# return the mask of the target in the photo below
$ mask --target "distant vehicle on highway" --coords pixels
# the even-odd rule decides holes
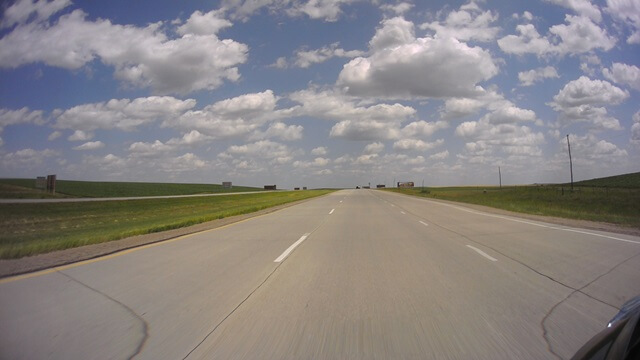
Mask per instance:
[[[609,321],[607,328],[598,333],[590,340],[573,356],[572,360],[635,360],[640,359],[640,295],[625,303],[617,315]]]

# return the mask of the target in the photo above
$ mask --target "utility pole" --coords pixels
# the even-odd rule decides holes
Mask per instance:
[[[499,178],[500,190],[502,187],[501,174],[501,170],[499,165],[498,170],[499,168]]]
[[[573,191],[573,179],[572,162],[571,151],[569,139],[569,135],[567,133],[567,139],[568,149],[570,161],[570,165],[571,183],[571,191]]]

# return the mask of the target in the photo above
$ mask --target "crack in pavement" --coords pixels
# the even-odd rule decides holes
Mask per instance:
[[[143,338],[138,344],[135,350],[127,359],[129,360],[133,359],[140,354],[149,336],[149,327],[146,321],[132,309],[125,304],[117,300],[103,292],[84,283],[68,274],[67,274],[60,270],[56,271],[56,272],[71,280],[92,291],[115,303],[119,306],[123,308],[136,319],[142,324],[142,332]]]
[[[618,267],[636,256],[640,255],[640,253],[635,254],[617,264],[604,273],[598,276],[583,286],[578,289],[573,287],[542,272],[525,263],[506,254],[498,250],[493,247],[472,239],[467,236],[452,229],[438,224],[399,205],[394,204],[399,208],[414,216],[414,217],[428,221],[435,226],[455,234],[464,239],[490,249],[503,256],[525,267],[539,275],[544,277],[568,289],[573,291],[553,306],[545,315],[541,321],[540,324],[547,347],[548,351],[559,359],[563,358],[553,350],[548,335],[548,331],[545,324],[546,321],[554,310],[568,299],[575,293],[580,293],[596,301],[613,308],[619,310],[617,306],[610,304],[587,293],[581,291],[602,277],[610,273]],[[379,196],[375,196],[382,200]]]
[[[562,359],[558,354],[553,351],[550,341],[548,337],[548,330],[546,324],[547,320],[557,307],[564,303],[566,301],[572,296],[577,293],[580,293],[600,302],[608,305],[620,311],[620,308],[595,298],[584,292],[582,290],[586,288],[603,277],[607,275],[616,269],[623,264],[632,259],[639,256],[640,252],[635,254],[620,262],[607,271],[600,275],[595,278],[591,281],[580,288],[575,290],[568,295],[563,299],[554,305],[547,313],[540,323],[543,330],[543,334],[544,338],[547,343],[548,348],[550,352],[560,359]]]

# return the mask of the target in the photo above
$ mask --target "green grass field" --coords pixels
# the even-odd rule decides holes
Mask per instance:
[[[103,182],[81,181],[57,180],[56,185],[56,195],[51,195],[41,190],[35,188],[35,179],[0,179],[0,198],[48,198],[71,197],[124,197],[182,195],[231,192],[260,191],[264,189],[251,187],[237,186],[228,189],[216,184],[194,184],[127,182]]]
[[[638,173],[633,173],[614,176],[581,181],[573,183],[575,188],[575,186],[582,187],[598,187],[621,188],[640,188],[640,172],[636,172]],[[566,187],[569,184],[565,184]]]
[[[516,187],[504,187],[500,189],[496,187],[458,187],[426,188],[423,192],[421,188],[405,189],[388,189],[388,190],[411,195],[482,205],[522,213],[604,222],[640,228],[640,186],[635,188],[608,187],[576,187],[572,193],[569,187],[555,186],[518,186]]]
[[[270,192],[224,196],[116,201],[25,204],[0,204],[0,226],[3,230],[0,234],[0,259],[15,258],[79,246],[104,242],[136,235],[158,232],[231,216],[252,212],[278,205],[326,194],[331,190],[306,190],[308,191]]]

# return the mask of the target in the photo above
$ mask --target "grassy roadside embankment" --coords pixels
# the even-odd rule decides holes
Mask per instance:
[[[327,194],[332,190],[305,190],[307,191],[273,192],[224,196],[185,198],[69,203],[11,204],[0,204],[0,226],[3,230],[0,234],[0,259],[16,258],[69,248],[115,240],[131,236],[163,231],[236,215],[244,214],[287,203]]]
[[[584,220],[604,222],[625,226],[640,228],[640,186],[636,188],[584,187],[576,187],[573,193],[568,186],[537,186],[495,187],[457,187],[425,188],[399,189],[395,188],[386,190],[411,195],[487,206],[510,211],[538,215]]]
[[[75,197],[131,197],[154,196],[187,195],[198,194],[260,191],[264,189],[251,187],[237,186],[230,188],[225,188],[217,184],[198,184],[164,183],[126,182],[103,182],[60,180],[56,180],[56,194],[52,195],[35,188],[35,179],[0,179],[0,198],[52,198]]]

